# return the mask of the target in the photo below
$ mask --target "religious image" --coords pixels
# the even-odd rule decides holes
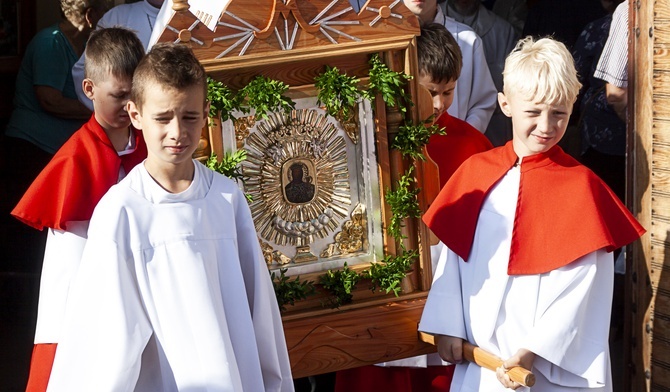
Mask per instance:
[[[285,170],[284,175],[289,181],[284,187],[284,196],[288,202],[297,204],[306,203],[312,200],[315,194],[315,186],[313,182],[313,178],[309,175],[309,170],[307,166],[304,162],[297,162],[289,165],[287,170]]]

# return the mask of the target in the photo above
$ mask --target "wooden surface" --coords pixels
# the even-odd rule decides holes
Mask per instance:
[[[670,14],[667,2],[655,1],[631,1],[629,5],[631,18],[630,38],[629,85],[629,157],[627,204],[649,232],[630,248],[628,261],[631,267],[627,275],[627,295],[626,312],[628,316],[625,338],[626,356],[626,381],[625,390],[638,391],[670,390],[670,352],[667,348],[670,338],[666,325],[670,315],[670,293],[667,289],[669,259],[670,245],[668,234],[670,227],[670,151],[667,134],[669,115],[670,78],[668,74],[668,48],[670,44]]]
[[[417,327],[425,301],[422,297],[418,299],[382,304],[354,309],[350,309],[323,315],[284,319],[284,326],[293,375],[296,378],[403,358],[414,355],[436,352],[434,347],[417,339]]]

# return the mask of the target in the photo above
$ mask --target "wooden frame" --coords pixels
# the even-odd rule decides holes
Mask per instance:
[[[241,88],[259,74],[291,85],[289,97],[315,97],[314,79],[329,66],[335,66],[343,72],[364,79],[368,77],[368,58],[375,53],[393,70],[416,76],[416,35],[420,34],[418,20],[400,1],[370,0],[357,13],[347,8],[349,2],[325,0],[232,0],[219,18],[219,24],[214,32],[202,24],[189,9],[186,1],[176,1],[158,40],[184,43],[192,48],[210,76],[235,89]],[[428,229],[417,220],[411,219],[404,222],[405,248],[419,250],[420,259],[404,285],[404,294],[399,297],[370,292],[364,282],[354,294],[354,302],[338,309],[326,309],[319,304],[324,295],[297,304],[282,315],[294,378],[301,377],[402,358],[435,351],[434,347],[418,340],[417,327],[431,280]],[[414,102],[428,102],[429,113],[419,113],[419,105],[412,106],[405,115],[376,98],[374,108],[374,137],[377,154],[377,175],[382,191],[392,187],[411,164],[388,145],[404,121],[416,121],[433,113],[429,97],[421,96],[417,80],[408,82],[408,92]],[[222,157],[226,147],[221,132],[216,130],[209,133],[209,143],[213,152]],[[431,163],[415,164],[418,186],[422,186],[424,176],[437,176]],[[384,254],[396,254],[396,242],[384,234]],[[390,210],[384,202],[382,193],[380,202],[383,227],[389,224]],[[425,208],[434,191],[420,193],[420,207]],[[316,280],[323,271],[309,274],[300,278]],[[328,25],[326,20],[336,20],[344,23]],[[368,265],[359,265],[354,267],[360,269]]]

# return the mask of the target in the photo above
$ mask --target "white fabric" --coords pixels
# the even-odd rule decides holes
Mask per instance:
[[[479,217],[470,259],[467,263],[446,247],[440,257],[439,263],[419,327],[420,331],[463,338],[503,359],[510,358],[519,348],[525,348],[537,354],[533,370],[538,379],[534,391],[612,391],[608,344],[608,334],[613,285],[613,265],[612,254],[599,250],[583,257],[566,266],[545,274],[508,276],[507,270],[520,178],[519,168],[515,167],[497,184],[485,200]],[[496,378],[496,373],[465,362],[457,366],[450,391],[507,391]]]
[[[48,391],[293,391],[293,386],[280,315],[246,199],[235,183],[194,161],[196,168],[192,185],[182,193],[170,194],[153,181],[142,163],[134,168],[123,181],[111,188],[97,206],[92,217],[81,265],[68,302],[64,334],[57,350]]]
[[[443,2],[448,17],[452,17],[457,21],[464,23],[472,28],[482,41],[488,68],[497,91],[502,93],[503,83],[503,72],[505,60],[514,48],[519,37],[512,25],[480,4],[477,12],[470,19],[457,13],[455,9]],[[512,139],[512,128],[511,119],[504,115],[496,103],[494,112],[485,133],[494,146],[501,146]]]
[[[444,15],[441,8],[437,6],[437,11],[434,22],[444,25],[455,38],[462,52],[462,67],[460,76],[456,84],[454,100],[447,112],[453,116],[467,122],[482,133],[486,130],[497,103],[497,92],[488,68],[481,39],[477,35],[470,27]]]
[[[36,328],[34,343],[38,344],[45,343],[57,343],[60,336],[70,284],[77,271],[86,240],[86,235],[89,221],[73,221],[67,223],[68,231],[48,229],[47,239],[40,279],[40,287]]]
[[[612,20],[608,37],[594,73],[594,77],[601,79],[619,88],[627,88],[628,73],[627,69],[628,61],[628,32],[629,26],[628,19],[629,7],[627,0],[617,6],[612,16]]]
[[[34,344],[49,343],[58,343],[65,312],[70,283],[76,274],[86,241],[89,221],[71,221],[66,223],[67,231],[48,228],[47,240],[40,278],[40,288],[36,328]],[[134,133],[131,127],[129,134],[129,141],[124,150],[118,152],[119,156],[130,154],[136,150]],[[118,181],[125,177],[126,174],[122,164],[119,170]]]
[[[135,3],[125,4],[119,5],[109,10],[98,22],[97,29],[113,27],[125,27],[135,32],[146,49],[148,46],[151,35],[159,9],[149,4],[147,0],[143,0]],[[93,109],[93,102],[83,93],[82,84],[84,77],[85,52],[73,67],[72,72],[75,90],[80,101],[92,111]]]

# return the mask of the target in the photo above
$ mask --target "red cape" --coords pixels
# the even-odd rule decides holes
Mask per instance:
[[[508,273],[512,275],[545,273],[566,265],[589,253],[601,249],[612,251],[638,239],[645,231],[614,193],[595,174],[568,155],[557,145],[547,152],[526,157],[522,161],[520,186],[512,237]],[[517,162],[512,143],[508,142],[505,146],[475,155],[464,163],[449,180],[423,218],[424,223],[454,252],[467,262],[471,249],[480,209],[485,198],[491,189]]]
[[[104,130],[93,117],[85,124],[62,146],[49,163],[30,186],[11,214],[28,225],[40,230],[46,227],[67,231],[66,222],[90,220],[95,206],[110,187],[118,182],[119,170],[122,164],[126,173],[147,157],[147,150],[140,131],[134,130],[136,150],[132,153],[120,157],[114,148]]]
[[[461,164],[473,154],[489,150],[493,148],[493,146],[486,136],[466,122],[452,116],[446,112],[437,119],[436,125],[445,129],[447,135],[435,135],[431,136],[426,148],[429,157],[435,162],[438,167],[440,188],[444,186],[447,181]]]

